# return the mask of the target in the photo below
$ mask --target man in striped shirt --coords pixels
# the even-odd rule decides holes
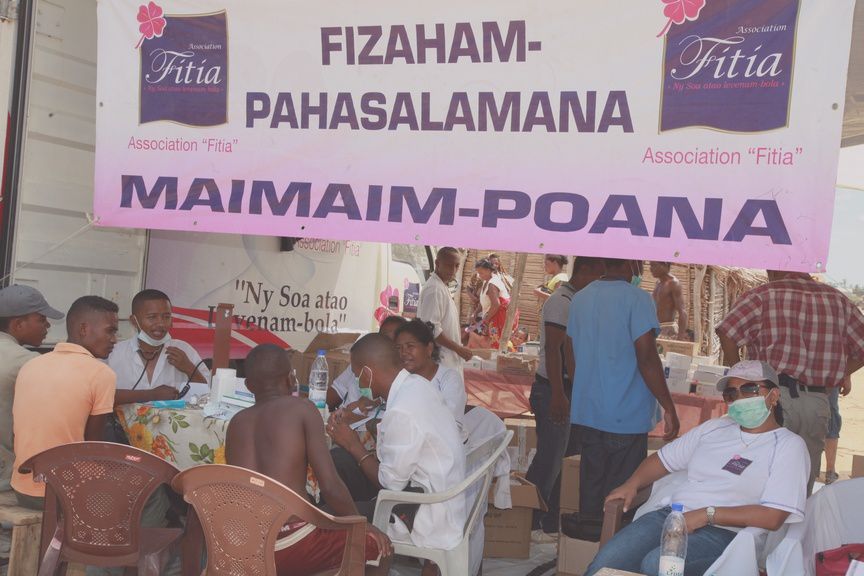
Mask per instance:
[[[841,292],[814,279],[805,273],[768,271],[769,282],[743,294],[717,329],[726,364],[733,365],[740,360],[739,348],[746,347],[748,359],[761,360],[776,368],[780,378],[784,425],[805,440],[811,460],[811,473],[808,486],[809,494],[818,473],[830,415],[827,391],[841,385],[846,377],[864,366],[864,314]]]

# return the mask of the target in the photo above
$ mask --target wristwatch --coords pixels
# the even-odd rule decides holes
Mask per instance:
[[[710,506],[706,508],[707,518],[708,525],[713,526],[715,525],[715,515],[716,509],[712,506]]]

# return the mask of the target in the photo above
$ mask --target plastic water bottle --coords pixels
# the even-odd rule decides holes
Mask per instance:
[[[327,404],[326,402],[329,376],[328,364],[325,350],[318,350],[316,358],[313,363],[310,371],[309,382],[309,392],[308,397],[322,413],[322,417],[326,420],[327,416]]]
[[[659,576],[683,576],[687,549],[687,530],[686,523],[683,513],[683,505],[675,503],[671,505],[672,511],[667,517],[663,526],[661,541],[661,554],[659,564]]]

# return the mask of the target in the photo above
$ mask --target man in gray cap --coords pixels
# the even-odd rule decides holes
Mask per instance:
[[[22,365],[39,354],[23,346],[37,347],[42,344],[50,327],[48,318],[58,320],[63,318],[64,314],[51,307],[39,291],[29,286],[21,285],[14,285],[0,290],[0,491],[8,489],[14,460],[12,411],[15,383],[18,372]]]

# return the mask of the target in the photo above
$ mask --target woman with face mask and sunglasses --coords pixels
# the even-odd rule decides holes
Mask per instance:
[[[434,341],[434,332],[431,326],[418,318],[404,324],[397,329],[395,339],[404,368],[409,372],[423,377],[431,383],[433,387],[441,393],[445,404],[451,411],[461,431],[467,397],[462,376],[455,370],[438,364],[438,348]]]
[[[728,407],[728,414],[702,424],[647,458],[624,484],[611,492],[606,501],[624,500],[624,511],[628,510],[637,492],[672,472],[684,472],[681,482],[673,485],[670,503],[682,503],[689,536],[684,572],[686,576],[702,575],[717,560],[741,528],[752,527],[777,530],[785,523],[799,522],[803,519],[810,465],[805,443],[799,436],[782,427],[779,402],[778,375],[768,364],[757,361],[743,361],[733,366],[717,385]],[[660,542],[663,523],[670,512],[669,506],[646,513],[620,531],[599,552],[585,574],[592,575],[601,568],[606,567],[654,575],[659,572]]]

